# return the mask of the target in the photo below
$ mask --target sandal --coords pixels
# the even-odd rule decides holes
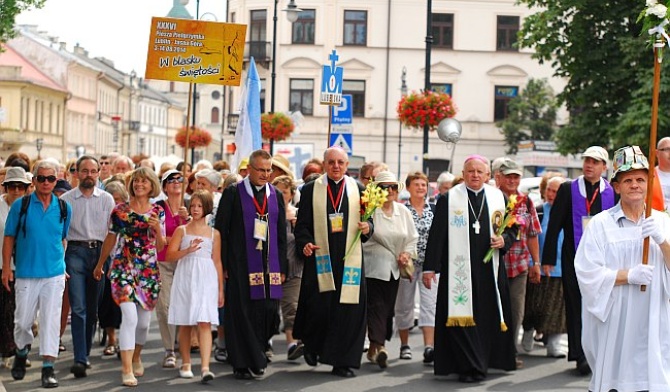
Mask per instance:
[[[176,366],[176,357],[174,353],[172,352],[167,352],[164,358],[162,366],[164,368],[175,368]]]
[[[144,373],[145,370],[143,365],[142,362],[133,362],[132,365],[133,373],[135,377],[141,377],[145,374]]]
[[[62,352],[66,351],[66,347],[63,345],[62,340],[59,340],[59,344],[58,349],[59,353]]]
[[[103,355],[106,356],[112,356],[116,354],[118,349],[117,346],[113,345],[107,345],[103,351]]]
[[[128,387],[135,387],[138,385],[138,381],[132,373],[128,374],[123,374],[122,372],[122,385]]]

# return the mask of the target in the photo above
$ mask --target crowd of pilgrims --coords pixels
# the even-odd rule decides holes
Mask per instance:
[[[503,234],[499,244],[488,241],[493,235],[488,225],[481,225],[482,236],[470,238],[470,249],[483,254],[491,247],[504,250],[490,263],[472,263],[483,271],[469,271],[474,276],[487,276],[486,280],[473,282],[470,315],[454,315],[437,305],[451,279],[439,279],[444,247],[463,238],[459,232],[447,233],[447,191],[465,181],[496,182],[506,196],[518,193],[518,184],[505,185],[503,171],[474,172],[475,179],[443,172],[434,194],[425,173],[409,173],[403,183],[382,162],[366,162],[354,179],[346,175],[348,160],[345,152],[332,148],[303,166],[300,179],[293,173],[286,157],[256,152],[232,169],[225,161],[170,164],[155,167],[150,158],[135,162],[127,156],[112,154],[59,163],[53,192],[58,196],[77,189],[85,179],[95,178],[95,186],[111,195],[115,205],[107,223],[108,234],[94,243],[99,250],[91,275],[102,285],[93,316],[93,326],[104,331],[104,355],[122,359],[122,385],[135,386],[145,370],[140,359],[151,312],[155,311],[165,352],[162,367],[178,369],[179,377],[194,378],[191,363],[192,352],[201,356],[200,380],[205,383],[215,377],[209,366],[210,358],[231,364],[235,379],[261,378],[273,355],[272,337],[282,331],[286,338],[288,361],[302,358],[310,365],[329,364],[334,376],[353,377],[363,358],[385,369],[391,356],[410,361],[416,353],[409,345],[410,329],[420,327],[424,346],[419,352],[425,364],[435,363],[435,375],[456,374],[461,382],[477,382],[485,379],[489,367],[510,371],[524,367],[521,354],[543,343],[549,357],[566,358],[558,340],[567,330],[559,267],[547,275],[539,271],[539,258],[552,202],[563,179],[560,173],[548,173],[541,182],[542,203],[535,207],[529,197],[519,209],[533,230]],[[34,188],[31,159],[23,153],[13,153],[0,171],[0,224],[4,225],[10,206]],[[14,292],[0,289],[0,349],[5,367],[15,369],[11,358],[26,348],[16,346],[14,338]],[[359,220],[360,194],[371,181],[388,192],[387,200],[366,223]],[[491,220],[479,193],[466,199],[477,224]],[[62,298],[59,351],[67,350],[62,341],[70,312],[67,284]],[[467,324],[473,313],[478,327],[447,334],[445,321]],[[76,358],[71,371],[78,377],[86,377],[90,340],[85,358]],[[467,343],[476,346],[472,352],[447,353],[439,348]],[[397,334],[401,345],[398,353],[388,353],[385,344]],[[351,246],[351,237],[359,229],[362,245]],[[81,173],[84,159],[95,162],[94,169]],[[123,328],[128,314],[134,318],[131,331]],[[523,291],[511,282],[522,273]],[[521,236],[525,241],[521,250],[511,250]],[[25,182],[15,177],[17,167],[23,168]],[[17,355],[25,365],[30,367],[30,359]],[[587,375],[589,365],[578,369]],[[485,162],[476,158],[469,166]],[[414,311],[418,292],[419,312]],[[513,169],[515,162],[501,162]],[[35,323],[33,335],[41,328]],[[134,211],[144,205],[147,211]]]

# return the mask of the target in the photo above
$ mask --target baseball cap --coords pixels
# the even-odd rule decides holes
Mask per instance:
[[[161,185],[165,185],[165,181],[170,177],[177,174],[182,174],[182,172],[174,169],[169,169],[171,170],[167,170],[163,175],[161,181]]]
[[[520,176],[524,175],[523,174],[523,171],[521,167],[514,161],[510,159],[506,159],[501,165],[499,170],[503,175],[516,174]]]
[[[54,188],[53,191],[58,192],[66,192],[71,190],[72,188],[71,184],[67,181],[63,179],[58,179]]]
[[[603,148],[598,146],[592,146],[588,148],[587,148],[582,155],[582,159],[589,157],[598,160],[602,161],[606,163],[608,162],[609,158],[608,152]]]

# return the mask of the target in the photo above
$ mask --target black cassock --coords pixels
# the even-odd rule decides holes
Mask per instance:
[[[448,209],[449,197],[442,197],[438,201],[433,222],[430,230],[423,271],[433,271],[442,273],[439,281],[435,325],[435,353],[434,371],[435,375],[462,374],[470,374],[475,371],[485,376],[489,367],[505,370],[515,370],[515,349],[511,329],[501,332],[499,312],[497,304],[492,260],[487,263],[482,262],[490,246],[489,215],[487,205],[483,207],[480,219],[480,234],[476,234],[472,225],[475,221],[474,213],[469,209],[470,250],[473,306],[475,327],[446,327],[449,303],[448,284],[448,247],[449,241],[448,218]],[[514,229],[504,232],[505,247],[501,252],[498,274],[498,288],[500,292],[504,318],[508,326],[511,322],[509,290],[505,265],[502,259],[502,251],[510,248],[517,234]],[[483,189],[477,196],[468,189],[468,196],[475,211],[479,212],[483,197]]]
[[[221,250],[221,258],[228,275],[225,286],[225,311],[224,320],[226,347],[229,354],[229,362],[235,370],[249,368],[262,369],[267,367],[267,359],[265,355],[268,340],[279,331],[279,300],[269,298],[269,281],[267,261],[267,242],[264,242],[263,256],[266,288],[266,300],[252,300],[250,296],[249,275],[247,259],[246,241],[257,241],[245,237],[243,211],[237,187],[245,185],[240,183],[229,186],[223,193],[218,207],[215,226],[220,232],[222,241]],[[287,270],[286,253],[286,226],[284,204],[282,194],[275,190],[279,209],[277,224],[278,250],[281,273],[285,274]],[[263,193],[258,191],[252,186],[253,191],[259,205],[263,205]]]
[[[366,287],[363,265],[361,269],[359,304],[340,304],[340,298],[348,221],[348,199],[345,193],[342,199],[340,211],[344,214],[342,232],[329,234],[328,238],[333,277],[336,290],[320,293],[317,280],[315,257],[306,258],[302,278],[300,294],[293,332],[293,336],[305,343],[305,350],[318,356],[319,362],[337,367],[359,368],[364,344],[366,321]],[[314,243],[313,204],[314,183],[312,182],[302,188],[297,220],[295,228],[296,252],[303,257],[303,248],[308,243]],[[339,186],[346,186],[344,180],[337,184],[328,179],[334,198],[338,194]],[[326,194],[328,215],[335,212],[331,202]],[[361,236],[361,241],[366,241],[372,234],[372,229],[367,236]],[[371,230],[373,221],[369,220]],[[359,185],[359,192],[364,191]],[[330,232],[330,221],[327,228]]]

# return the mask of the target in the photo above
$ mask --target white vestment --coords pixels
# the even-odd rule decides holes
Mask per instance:
[[[594,392],[615,390],[619,392],[636,391],[670,391],[670,273],[665,266],[660,248],[654,241],[650,240],[648,263],[655,266],[651,283],[643,293],[639,285],[626,284],[615,286],[617,271],[631,268],[642,261],[643,240],[640,226],[625,219],[619,203],[616,206],[593,217],[587,227],[579,245],[575,259],[575,267],[582,298],[582,343],[585,354],[593,373],[589,389]],[[670,234],[670,218],[667,214],[652,210],[653,217],[666,235]]]

